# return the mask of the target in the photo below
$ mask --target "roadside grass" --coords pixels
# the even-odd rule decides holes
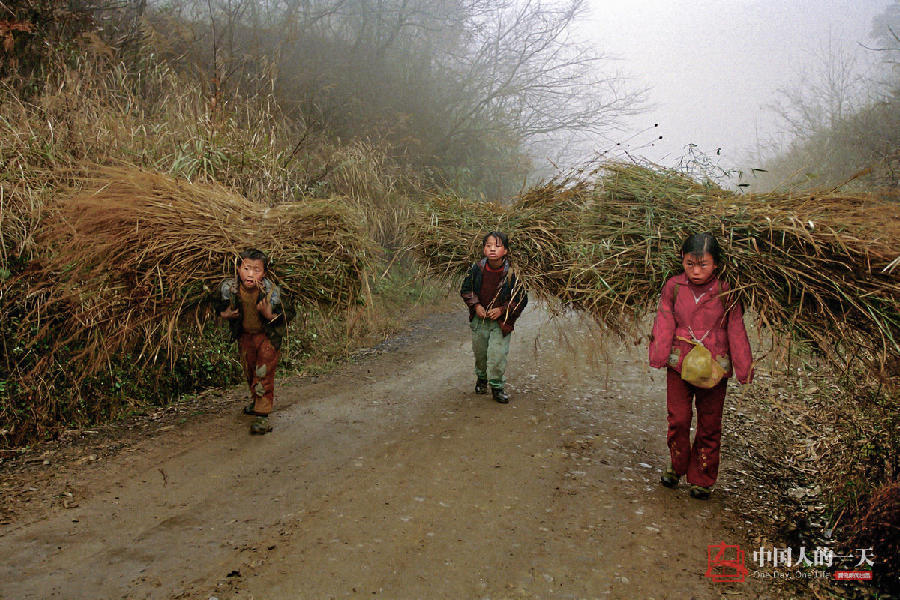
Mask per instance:
[[[162,363],[150,369],[128,353],[111,357],[103,370],[74,384],[79,375],[77,362],[69,362],[64,355],[45,376],[43,387],[50,396],[37,403],[19,389],[15,379],[0,379],[0,436],[6,441],[0,449],[0,457],[15,456],[35,442],[57,436],[67,430],[89,427],[141,415],[205,390],[243,384],[236,346],[230,340],[226,325],[210,319],[185,345],[173,364]],[[408,260],[401,258],[381,267],[385,270],[367,279],[370,292],[351,307],[332,307],[316,304],[298,305],[284,346],[279,376],[323,374],[349,358],[355,351],[373,346],[430,313],[458,307],[449,299],[446,285],[427,278]],[[9,354],[14,359],[28,359],[28,350],[13,337]],[[15,327],[15,322],[4,320],[7,326]]]
[[[37,332],[65,316],[40,314],[37,323],[29,318],[40,298],[28,295],[29,286],[50,258],[67,271],[66,246],[41,244],[39,233],[54,210],[102,168],[139,169],[192,182],[219,184],[258,205],[261,211],[278,204],[305,203],[312,198],[339,197],[353,204],[360,215],[361,235],[390,251],[401,244],[395,239],[407,213],[415,179],[400,171],[378,144],[364,141],[342,142],[284,115],[265,73],[251,95],[234,92],[211,103],[202,82],[177,72],[148,53],[127,64],[96,56],[69,56],[61,52],[50,60],[39,82],[9,78],[0,82],[0,294],[5,311],[0,327],[0,453],[7,453],[69,428],[112,420],[164,404],[192,391],[239,381],[239,371],[222,326],[205,322],[174,360],[152,360],[157,366],[141,368],[128,352],[110,352],[100,370],[85,378],[77,343],[47,359],[54,337],[32,344]],[[403,321],[395,317],[432,297],[427,291],[412,298],[401,289],[427,287],[413,271],[383,266],[387,275],[369,278],[368,298],[346,307],[306,306],[292,328],[285,364],[298,370],[320,368],[347,355],[354,343],[389,332]],[[42,377],[25,388],[16,373],[52,359]]]

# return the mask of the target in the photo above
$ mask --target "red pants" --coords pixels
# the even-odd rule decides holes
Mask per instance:
[[[241,362],[254,404],[254,411],[259,413],[268,414],[274,409],[274,376],[280,354],[272,345],[265,333],[244,333],[239,336],[238,342]]]
[[[682,380],[679,373],[669,367],[667,371],[667,398],[668,422],[667,443],[670,450],[671,462],[675,472],[679,475],[687,474],[687,483],[710,488],[717,479],[720,454],[721,425],[724,402],[727,386],[727,377],[711,389],[698,388]],[[697,426],[692,447],[690,440],[690,431],[693,414],[692,405],[696,400],[697,414]]]

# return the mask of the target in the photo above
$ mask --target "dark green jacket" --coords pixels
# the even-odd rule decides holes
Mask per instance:
[[[261,316],[264,326],[264,332],[276,350],[280,349],[283,340],[286,334],[287,324],[290,318],[290,312],[286,310],[281,295],[280,288],[265,277],[258,292],[256,303],[268,296],[275,318],[268,322]],[[217,315],[229,307],[239,309],[239,316],[228,321],[231,330],[232,340],[236,340],[242,332],[243,322],[243,308],[239,298],[238,288],[240,284],[236,277],[222,281],[218,292],[213,299],[213,307]]]
[[[491,307],[502,307],[505,311],[498,321],[504,336],[513,331],[515,322],[528,303],[528,298],[525,288],[519,284],[516,276],[510,269],[509,262],[504,260],[503,273],[500,286]],[[481,289],[483,274],[488,259],[484,258],[473,264],[462,284],[460,293],[470,311],[469,320],[475,318],[475,306],[481,303],[478,296]]]

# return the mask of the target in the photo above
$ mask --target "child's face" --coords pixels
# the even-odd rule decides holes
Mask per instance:
[[[483,250],[484,255],[490,262],[495,264],[506,256],[507,250],[500,240],[499,240],[494,236],[489,236],[486,241]]]
[[[262,259],[256,259],[244,258],[238,269],[238,275],[242,285],[247,289],[255,289],[260,283],[265,274],[265,268]]]
[[[709,280],[717,266],[710,252],[702,255],[692,254],[684,254],[682,263],[686,275],[691,283],[697,285],[701,285]]]

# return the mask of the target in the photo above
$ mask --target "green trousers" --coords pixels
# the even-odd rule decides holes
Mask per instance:
[[[475,317],[469,322],[472,333],[472,346],[475,359],[475,370],[477,378],[486,379],[492,388],[503,388],[505,381],[504,375],[506,367],[511,335],[504,336],[497,321]]]

